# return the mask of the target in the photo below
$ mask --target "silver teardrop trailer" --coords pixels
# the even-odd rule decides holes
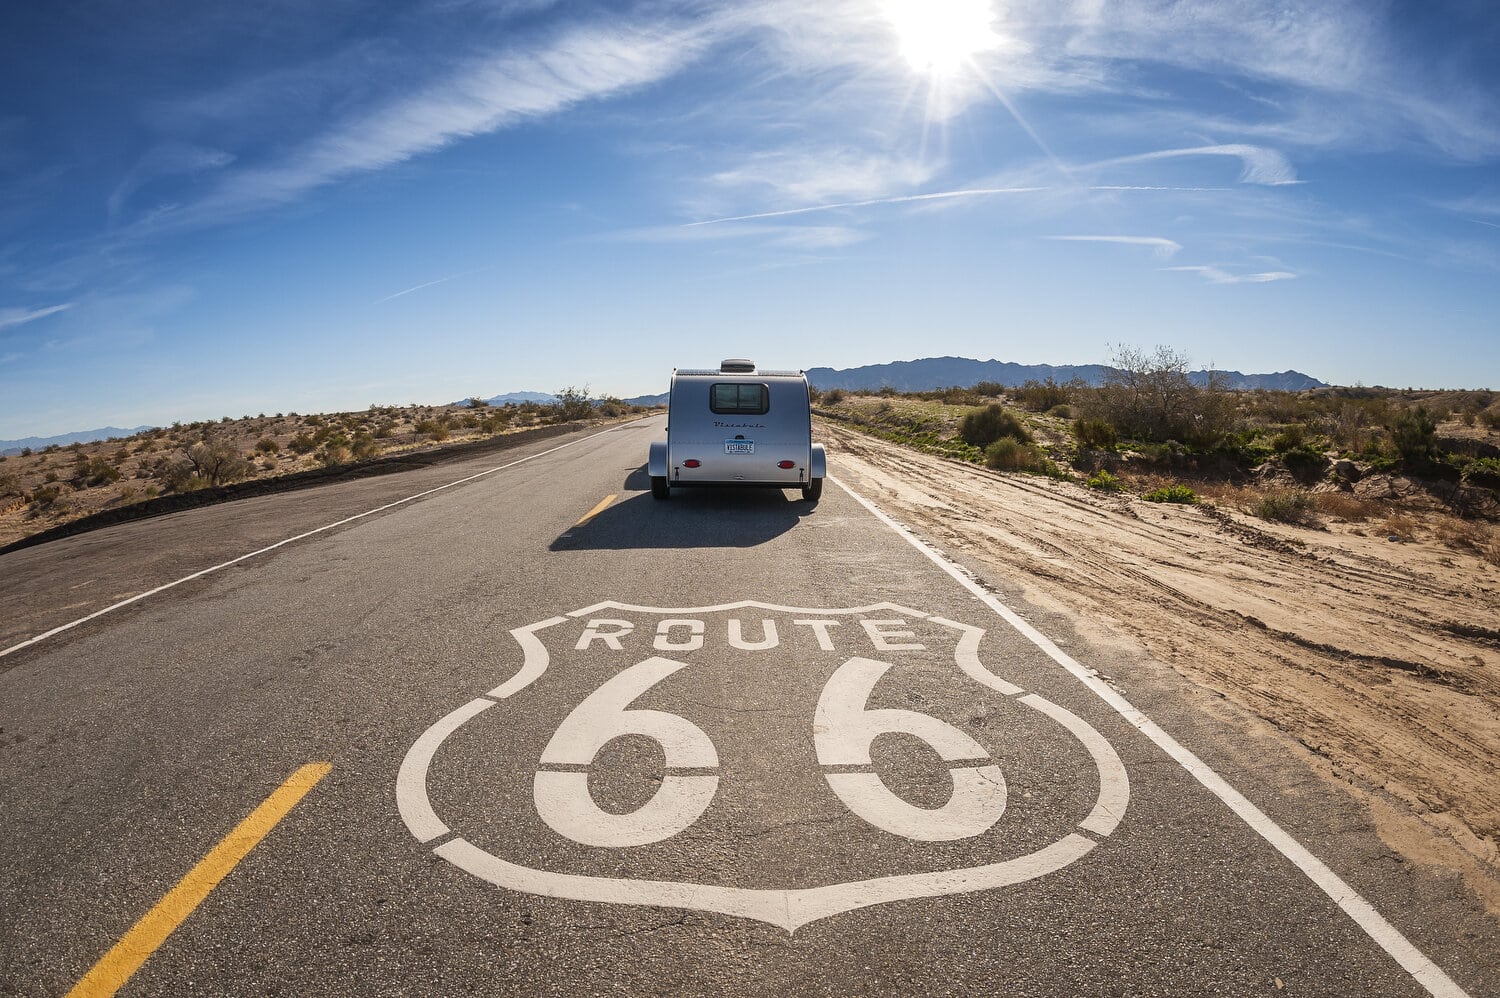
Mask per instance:
[[[815,501],[820,497],[826,470],[825,447],[811,441],[810,389],[803,371],[758,370],[751,360],[729,359],[716,370],[675,369],[671,377],[667,438],[651,442],[647,467],[655,499],[668,499],[672,487],[729,486],[800,488],[804,499]]]

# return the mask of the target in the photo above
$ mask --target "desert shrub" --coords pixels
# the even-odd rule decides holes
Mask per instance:
[[[122,476],[122,471],[103,456],[97,456],[80,463],[77,468],[74,478],[75,485],[86,486],[98,486],[118,481]]]
[[[1125,486],[1118,477],[1112,474],[1107,469],[1101,469],[1087,479],[1087,484],[1089,488],[1103,491],[1120,492],[1125,490]]]
[[[993,403],[964,415],[959,425],[959,436],[965,443],[983,448],[1003,438],[1012,438],[1019,443],[1030,443],[1032,436],[1018,417],[998,403]]]
[[[1034,444],[1023,442],[1011,436],[1003,436],[988,445],[984,451],[984,463],[990,469],[1049,473],[1056,470],[1043,451]]]
[[[1435,433],[1436,423],[1424,407],[1419,406],[1415,409],[1401,412],[1387,425],[1392,446],[1403,462],[1412,468],[1420,468],[1431,464],[1436,455]]]
[[[319,462],[326,467],[332,467],[348,463],[353,456],[349,447],[340,444],[325,446],[317,455]]]
[[[1373,500],[1361,499],[1343,492],[1325,492],[1316,494],[1313,498],[1314,507],[1319,513],[1352,522],[1362,522],[1371,518],[1383,508],[1379,502]]]
[[[836,405],[843,401],[846,397],[845,393],[842,389],[834,388],[822,394],[820,399],[821,403],[830,406]]]
[[[152,475],[168,491],[183,490],[192,476],[192,469],[188,462],[179,457],[164,456],[157,459],[152,466]]]
[[[1267,493],[1251,505],[1251,512],[1257,517],[1273,521],[1297,524],[1309,521],[1314,507],[1314,502],[1311,496],[1306,493],[1293,489],[1278,489]]]
[[[1103,420],[1095,419],[1077,419],[1072,425],[1072,432],[1079,445],[1087,448],[1103,450],[1114,450],[1118,443],[1117,433],[1113,425]]]
[[[1435,532],[1439,540],[1450,548],[1470,551],[1493,565],[1500,565],[1500,536],[1492,526],[1473,520],[1455,519],[1442,520],[1436,525]]]
[[[1179,483],[1175,483],[1159,487],[1144,494],[1142,498],[1149,502],[1183,504],[1194,504],[1198,502],[1198,498],[1195,492],[1187,486]]]
[[[1415,533],[1418,524],[1413,518],[1405,514],[1392,512],[1378,526],[1379,531],[1384,534],[1406,540],[1411,540]]]
[[[0,497],[18,496],[24,493],[20,482],[19,476],[13,473],[7,473],[5,474],[0,474]]]
[[[1500,409],[1489,409],[1478,414],[1478,418],[1488,429],[1493,430],[1500,429]]]
[[[30,446],[21,448],[20,456],[24,457],[28,457],[33,454],[33,450]]]
[[[297,434],[289,441],[288,446],[293,452],[300,455],[304,455],[309,453],[316,449],[317,443],[307,433],[303,432]]]
[[[62,487],[57,485],[44,485],[32,491],[29,501],[34,511],[46,510],[55,506],[63,491]]]
[[[254,472],[254,467],[227,438],[206,436],[185,450],[184,455],[191,466],[194,475],[203,479],[211,486],[218,486],[250,477]]]
[[[1073,407],[1068,404],[1060,404],[1047,409],[1047,414],[1053,417],[1061,419],[1071,419],[1073,416]]]
[[[469,408],[474,409],[487,408],[491,404],[486,400],[476,396],[468,399],[466,403]]]
[[[263,454],[269,455],[278,453],[280,449],[279,443],[271,437],[263,437],[257,441],[255,448],[256,451]]]
[[[558,401],[555,417],[557,422],[566,422],[585,419],[593,415],[593,405],[588,394],[588,386],[586,385],[581,389],[576,389],[572,386],[565,387],[556,393]]]
[[[1046,412],[1060,405],[1066,405],[1071,401],[1067,388],[1057,384],[1053,378],[1049,377],[1043,382],[1028,380],[1020,387],[1014,390],[1013,395],[1017,402],[1027,409],[1037,412]]]
[[[1489,457],[1475,459],[1467,463],[1463,472],[1463,479],[1466,483],[1493,489],[1500,489],[1500,459]]]
[[[1215,445],[1233,421],[1233,399],[1224,386],[1224,378],[1212,371],[1205,386],[1195,385],[1188,376],[1189,361],[1185,355],[1162,345],[1149,354],[1139,348],[1120,345],[1114,349],[1104,386],[1083,398],[1087,417],[1108,421],[1124,436],[1147,441],[1181,440],[1198,447]]]
[[[128,504],[134,502],[137,494],[136,490],[133,486],[127,485],[121,488],[118,495],[119,501],[124,504]]]
[[[372,434],[366,431],[356,433],[350,445],[350,450],[353,457],[359,460],[366,460],[379,455],[381,451],[381,447]]]
[[[1324,454],[1310,447],[1303,446],[1283,452],[1280,456],[1281,463],[1289,470],[1295,473],[1309,473],[1321,470],[1328,461]]]
[[[1289,451],[1303,448],[1306,442],[1306,428],[1301,424],[1294,423],[1286,426],[1281,429],[1272,437],[1271,444],[1273,451],[1279,454]]]

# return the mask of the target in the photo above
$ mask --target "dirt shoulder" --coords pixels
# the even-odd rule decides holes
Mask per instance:
[[[1311,763],[1367,805],[1383,839],[1410,860],[1457,870],[1493,913],[1500,915],[1500,622],[1500,567],[1441,544],[1364,535],[1357,526],[1327,523],[1315,528],[1268,523],[1211,503],[1194,506],[1163,505],[1031,475],[1005,474],[913,450],[822,420],[817,430],[855,488],[928,537],[1019,586],[1037,605],[1068,612],[1091,642],[1132,645],[1275,726],[1305,746]]]

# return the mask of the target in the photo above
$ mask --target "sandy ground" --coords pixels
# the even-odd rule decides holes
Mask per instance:
[[[1029,475],[1004,474],[919,453],[825,421],[818,431],[857,490],[944,548],[992,569],[996,577],[1024,587],[1027,600],[1074,616],[1088,640],[1109,645],[1128,644],[1257,715],[1300,742],[1311,765],[1365,803],[1386,843],[1413,861],[1459,872],[1494,915],[1500,912],[1500,568],[1436,543],[1396,542],[1330,521],[1317,528],[1272,524],[1216,505],[1168,506]]]

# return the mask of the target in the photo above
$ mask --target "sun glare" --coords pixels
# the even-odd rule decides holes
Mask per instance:
[[[963,67],[978,53],[997,46],[1000,40],[992,28],[994,13],[988,0],[885,0],[884,14],[897,34],[902,54],[914,71],[939,76],[951,75]]]

